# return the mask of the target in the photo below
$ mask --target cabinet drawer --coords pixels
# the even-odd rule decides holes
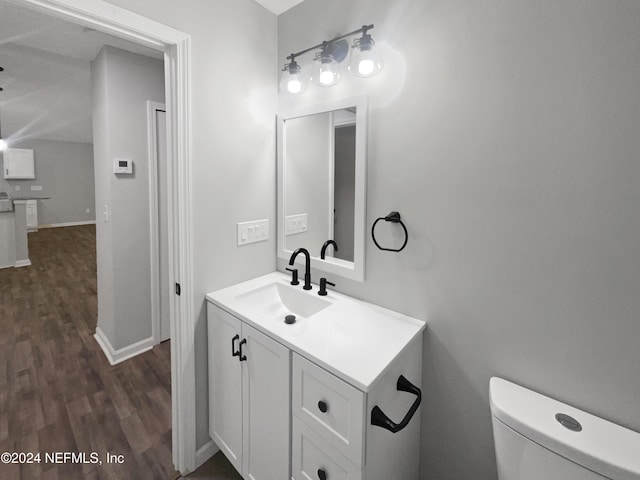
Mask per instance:
[[[309,426],[332,447],[341,452],[357,466],[361,468],[363,463],[364,433],[364,410],[365,398],[364,393],[343,381],[321,368],[298,355],[294,354],[293,359],[292,402],[293,414]]]
[[[362,480],[362,471],[334,450],[309,427],[299,419],[293,418],[293,425],[292,439],[293,447],[292,476],[294,480],[320,480],[324,478],[328,480]]]

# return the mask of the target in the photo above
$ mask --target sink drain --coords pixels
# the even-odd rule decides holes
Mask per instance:
[[[294,315],[286,315],[285,318],[284,322],[287,324],[294,324],[296,321],[296,316]]]

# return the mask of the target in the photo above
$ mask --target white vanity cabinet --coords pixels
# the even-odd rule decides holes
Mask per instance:
[[[210,435],[238,471],[248,480],[284,480],[289,478],[290,406],[290,350],[218,307],[208,303],[210,427]]]
[[[332,291],[320,300],[316,288],[307,291],[290,285],[290,278],[278,271],[208,294],[210,425],[211,437],[246,480],[419,480],[422,353],[424,322]]]

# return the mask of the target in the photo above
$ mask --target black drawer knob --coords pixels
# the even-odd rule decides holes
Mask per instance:
[[[328,478],[327,473],[322,469],[318,469],[317,475],[318,475],[319,480],[327,480]]]
[[[319,410],[323,413],[326,413],[328,410],[328,406],[326,402],[321,400],[321,401],[318,402],[318,406]]]

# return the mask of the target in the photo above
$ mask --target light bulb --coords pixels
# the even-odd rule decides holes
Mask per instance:
[[[4,139],[0,138],[0,151],[3,151],[7,149],[8,148],[8,144],[7,143]]]
[[[334,80],[334,73],[331,68],[331,64],[323,64],[320,68],[320,74],[319,81],[324,85],[331,85]]]
[[[366,58],[362,58],[364,59],[361,59],[358,65],[358,71],[361,75],[366,76],[370,75],[373,72],[374,68],[374,62],[372,59]]]
[[[300,80],[297,75],[290,75],[289,82],[288,80],[287,86],[287,90],[291,93],[300,93],[302,89],[302,84]]]

